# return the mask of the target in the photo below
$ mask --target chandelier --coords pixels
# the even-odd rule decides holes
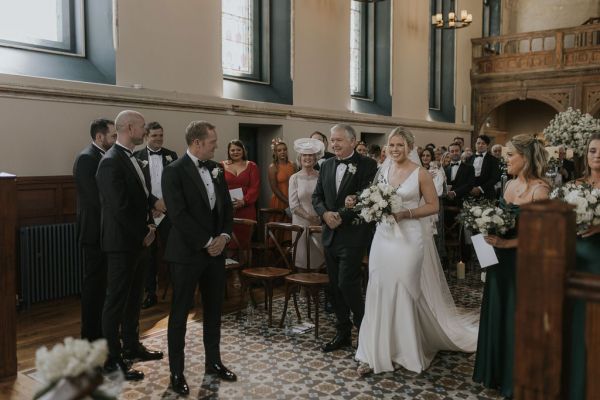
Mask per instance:
[[[444,21],[442,12],[432,15],[432,24],[435,28],[448,29],[458,29],[466,27],[470,25],[473,19],[471,14],[466,11],[468,10],[461,10],[460,14],[460,18],[456,18],[458,17],[455,12],[449,12],[447,21]]]

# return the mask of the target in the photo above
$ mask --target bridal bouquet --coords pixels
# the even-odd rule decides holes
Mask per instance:
[[[393,187],[387,184],[381,182],[364,189],[358,196],[358,201],[354,208],[360,218],[354,222],[357,223],[366,222],[391,223],[395,222],[393,213],[399,212],[402,208],[402,200]]]
[[[600,189],[596,189],[592,186],[586,183],[582,184],[576,184],[573,182],[569,182],[564,185],[556,188],[550,193],[550,199],[558,199],[575,206],[577,231],[583,231],[591,226],[600,224]]]
[[[461,212],[458,217],[459,221],[468,229],[482,233],[483,235],[494,234],[505,234],[507,231],[515,226],[516,216],[512,213],[506,211],[497,206],[494,201],[486,200],[478,201],[465,201]]]
[[[569,107],[566,111],[558,113],[550,122],[548,126],[543,132],[545,138],[548,143],[554,146],[563,145],[573,150],[577,155],[582,155],[585,150],[586,143],[591,133],[600,129],[600,120],[594,118],[589,114],[583,114],[580,110]]]
[[[50,351],[46,346],[39,348],[36,352],[36,368],[41,378],[46,385],[34,398],[41,398],[52,390],[57,390],[61,393],[74,392],[89,392],[89,396],[94,399],[107,399],[114,398],[97,389],[104,379],[100,372],[108,353],[106,340],[102,339],[91,343],[86,340],[75,339],[68,337],[62,343],[56,344]]]

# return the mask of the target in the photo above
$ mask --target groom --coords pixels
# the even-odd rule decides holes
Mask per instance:
[[[322,347],[323,352],[330,352],[351,344],[351,330],[353,325],[359,329],[364,313],[361,279],[361,264],[367,245],[371,240],[371,227],[365,223],[357,225],[352,223],[358,216],[351,210],[344,209],[345,197],[355,195],[370,185],[377,171],[377,165],[375,160],[362,156],[353,150],[356,144],[356,133],[350,125],[339,124],[332,127],[330,131],[330,140],[332,149],[335,156],[322,163],[320,173],[312,199],[313,207],[325,223],[322,237],[333,303],[337,320],[336,327],[336,336]],[[350,311],[352,311],[352,322],[350,318]]]

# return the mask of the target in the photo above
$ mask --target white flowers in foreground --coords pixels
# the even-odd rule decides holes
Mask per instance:
[[[573,182],[569,182],[564,185],[556,188],[550,194],[550,199],[558,199],[575,206],[577,231],[582,231],[587,229],[591,226],[600,224],[600,189],[596,189],[587,183],[583,184],[576,184]]]
[[[56,344],[51,350],[44,346],[40,348],[36,351],[36,367],[45,383],[53,383],[64,377],[77,377],[83,373],[90,372],[97,368],[102,367],[107,357],[108,352],[106,340],[102,339],[91,343],[86,340],[74,339],[71,337],[66,337],[63,343]]]
[[[396,193],[394,188],[387,184],[380,182],[369,187],[363,190],[359,196],[355,208],[360,219],[365,222],[377,222],[394,223],[395,221],[393,214],[399,212],[402,208],[403,203],[401,197]]]
[[[577,155],[583,155],[587,141],[592,132],[600,130],[600,120],[594,118],[589,114],[582,114],[580,110],[569,107],[566,111],[558,113],[550,122],[548,126],[543,132],[545,138],[548,143],[554,146],[563,145],[573,150]]]
[[[499,208],[493,201],[486,200],[475,202],[465,201],[461,213],[458,217],[465,227],[469,229],[486,235],[491,234],[505,234],[507,231],[515,226],[516,216],[512,213]]]

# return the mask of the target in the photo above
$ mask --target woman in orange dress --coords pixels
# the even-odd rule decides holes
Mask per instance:
[[[284,210],[289,208],[288,192],[289,188],[289,179],[296,171],[295,165],[288,160],[288,151],[287,146],[281,139],[277,138],[273,139],[271,147],[273,151],[273,162],[269,167],[268,171],[269,183],[273,194],[270,201],[270,207]]]

